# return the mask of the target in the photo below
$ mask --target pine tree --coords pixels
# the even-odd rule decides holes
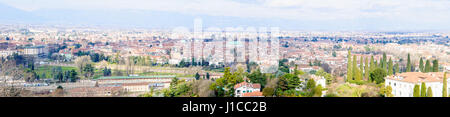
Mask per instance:
[[[411,72],[411,64],[410,55],[408,52],[407,61],[407,65],[406,72]]]
[[[367,80],[368,80],[369,75],[370,71],[369,69],[368,58],[366,58],[365,61],[364,75],[364,79]]]
[[[427,91],[427,95],[425,96],[429,97],[433,97],[432,93],[433,95],[431,87],[428,87]]]
[[[424,64],[423,66],[424,62],[423,64],[423,60],[424,59],[420,58],[419,67],[420,71],[423,72],[424,72]]]
[[[353,79],[352,75],[353,77],[352,68],[352,59],[351,52],[352,51],[348,50],[348,54],[347,58],[348,56],[347,65],[347,81],[351,81]]]
[[[432,72],[438,72],[439,71],[439,67],[438,60],[433,60],[433,63]]]
[[[420,97],[420,86],[416,84],[414,87],[413,97]]]
[[[430,72],[432,72],[432,68],[431,67],[430,62],[431,61],[427,60],[425,66],[425,71],[424,69],[425,73]]]
[[[442,92],[443,90],[442,95],[443,93],[442,97],[447,97],[447,92],[448,94],[447,89],[447,80],[446,73],[444,73],[443,82],[443,88]]]
[[[426,92],[427,88],[426,90],[426,84],[423,82],[422,81],[421,88],[421,97],[426,97]]]

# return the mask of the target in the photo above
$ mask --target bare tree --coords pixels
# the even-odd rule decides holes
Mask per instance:
[[[83,73],[83,68],[88,64],[92,63],[92,62],[89,56],[81,56],[75,59],[75,64],[78,69],[79,73]]]

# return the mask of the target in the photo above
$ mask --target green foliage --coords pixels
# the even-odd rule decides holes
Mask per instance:
[[[312,91],[314,97],[321,97],[322,95],[323,87],[319,84],[318,86],[314,87],[313,91],[312,89],[313,93]]]
[[[348,50],[347,63],[347,81],[351,81],[353,79],[353,75],[352,70],[353,72],[352,67],[352,59],[351,52],[352,51]]]
[[[326,84],[331,84],[332,80],[334,79],[332,74],[326,72],[322,69],[321,69],[315,73],[315,75],[324,77],[326,80]]]
[[[426,84],[423,82],[422,81],[421,88],[421,92],[420,96],[422,97],[426,97],[426,92],[427,88],[426,90]]]
[[[288,60],[286,59],[281,59],[283,60],[279,60],[279,65],[278,70],[281,71],[285,73],[289,73],[289,66],[287,64]]]
[[[438,60],[433,60],[433,63],[432,72],[439,72],[439,64]]]
[[[200,76],[198,72],[195,74],[195,79],[198,80],[200,79]]]
[[[425,73],[430,72],[432,72],[432,69],[431,64],[429,60],[427,60],[425,66],[425,71],[424,69]]]
[[[216,81],[210,85],[210,89],[215,91],[216,96],[221,97],[233,97],[234,93],[234,85],[236,85],[238,83],[243,82],[243,76],[245,74],[241,73],[239,73],[244,71],[240,70],[237,71],[241,71],[240,72],[232,73],[231,72],[229,67],[227,67],[226,69],[225,67],[224,75],[222,78],[216,79]]]
[[[91,78],[94,74],[94,70],[95,68],[91,65],[93,64],[87,64],[85,65],[87,66],[83,67],[83,71],[85,78]]]
[[[209,80],[210,79],[210,75],[208,71],[206,74],[206,78]]]
[[[377,68],[370,73],[370,78],[378,84],[383,83],[384,81],[384,77],[387,75],[385,70],[381,68]]]
[[[442,92],[443,90],[442,95],[443,93],[442,97],[447,97],[447,92],[448,94],[447,87],[447,78],[446,73],[445,71],[443,78],[443,88]]]
[[[419,68],[421,72],[424,72],[424,65],[422,57],[421,56],[419,64]]]
[[[108,69],[106,66],[103,70],[103,76],[111,76],[112,74],[111,69]]]
[[[369,83],[366,81],[362,81],[364,80],[358,81],[354,80],[356,81],[352,81],[348,82],[351,83],[359,85],[363,85]]]
[[[383,52],[383,56],[381,64],[382,64],[381,67],[381,68],[386,69],[387,67],[387,57],[385,52]]]
[[[393,62],[391,58],[390,57],[388,64],[388,75],[393,75],[394,71],[393,66]]]
[[[433,97],[433,95],[431,87],[428,87],[426,97]]]
[[[411,72],[412,67],[410,66],[412,66],[411,63],[410,55],[408,52],[407,61],[407,65],[406,72]]]
[[[275,89],[271,87],[265,87],[262,92],[265,97],[270,97],[274,95],[275,91]]]
[[[421,97],[420,92],[420,86],[416,84],[414,87],[413,97]]]
[[[260,72],[260,69],[258,69],[252,72],[252,73],[247,75],[247,78],[249,78],[251,83],[257,83],[261,84],[261,87],[264,88],[266,84],[266,80],[267,78],[264,74]]]
[[[170,84],[170,85],[169,89],[165,89],[162,91],[165,98],[166,97],[195,97],[195,96],[192,90],[192,84],[189,82],[180,81],[178,78],[174,78]]]
[[[365,63],[364,66],[365,64],[364,71],[364,78],[365,80],[369,79],[369,75],[370,71],[368,62],[368,58],[365,59]]]
[[[315,80],[313,79],[309,79],[307,82],[306,89],[309,90],[307,89],[311,89],[315,88],[316,84]]]
[[[358,79],[359,75],[358,71],[360,70],[357,68],[357,59],[356,55],[353,56],[353,60],[352,63],[353,61],[352,68],[353,72],[352,70],[353,76],[352,74],[353,79],[351,80],[355,80]]]
[[[387,97],[393,97],[392,91],[392,87],[390,86],[385,86],[387,87],[382,86],[384,87],[380,88],[380,94],[382,94],[382,96]]]
[[[394,72],[395,70],[394,74],[400,73],[400,71],[399,64],[397,62],[394,66]]]
[[[285,74],[279,78],[278,84],[278,88],[282,90],[280,91],[284,91],[297,88],[299,85],[300,84],[299,77],[293,74]]]

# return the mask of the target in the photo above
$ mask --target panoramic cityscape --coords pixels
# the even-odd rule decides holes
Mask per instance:
[[[31,0],[20,0],[14,1],[0,0],[0,10],[5,11],[5,15],[0,16],[0,97],[445,97],[449,97],[450,45],[450,1],[440,0],[425,1],[419,0],[413,3],[405,3],[405,0],[393,1],[367,1],[343,0],[341,4],[330,1],[317,2],[308,0],[252,0],[248,1],[234,0],[217,0],[188,3],[184,0],[152,1],[145,2],[137,0],[128,3],[113,0],[106,4],[104,0],[77,2],[67,0],[59,1],[45,0],[38,2]],[[403,6],[416,9],[406,11]]]

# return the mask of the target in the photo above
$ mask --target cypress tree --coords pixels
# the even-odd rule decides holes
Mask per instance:
[[[432,71],[434,72],[438,72],[439,71],[439,67],[438,60],[433,60],[433,66]]]
[[[391,58],[389,59],[388,68],[388,75],[393,75],[393,63]]]
[[[364,75],[364,79],[367,80],[368,80],[369,75],[370,71],[369,69],[368,58],[366,58],[365,61]]]
[[[406,72],[411,72],[411,64],[410,55],[408,52],[407,61],[407,65]]]
[[[358,75],[357,70],[358,72],[357,63],[357,58],[355,54],[353,57],[353,62],[352,60],[353,64],[352,66],[354,67],[352,67],[353,73],[353,79],[357,79],[355,78],[359,76]]]
[[[360,67],[359,65],[360,68],[361,80],[364,76],[363,71],[364,71],[363,67],[364,69],[363,63],[364,61],[362,55],[360,58]]]
[[[427,97],[433,97],[433,96],[432,93],[433,95],[431,87],[428,87],[427,92]]]
[[[443,82],[443,88],[442,92],[443,90],[442,95],[443,93],[442,97],[447,97],[447,80],[446,73],[444,73]]]
[[[374,62],[374,58],[372,54],[370,62],[370,71],[374,70],[375,67]]]
[[[421,88],[421,97],[426,97],[426,92],[427,88],[426,90],[426,84],[423,82],[422,81]]]
[[[423,72],[424,72],[424,64],[423,66],[424,62],[423,64],[423,60],[424,59],[420,58],[419,67],[420,71]]]
[[[420,86],[416,84],[414,87],[413,97],[420,97]]]
[[[387,59],[386,54],[384,51],[383,54],[382,63],[381,64],[383,65],[381,65],[383,69],[386,69],[387,67]]]
[[[348,54],[347,58],[348,56],[347,65],[347,81],[351,81],[353,79],[352,74],[353,76],[352,69],[352,59],[351,52],[352,51],[348,50]]]
[[[427,60],[425,66],[425,71],[424,69],[425,73],[430,72],[432,72],[432,68],[431,67],[430,62],[431,61]]]
[[[395,71],[394,69],[395,72],[393,73],[397,74],[400,73],[399,66],[399,64],[397,62],[394,66]]]

